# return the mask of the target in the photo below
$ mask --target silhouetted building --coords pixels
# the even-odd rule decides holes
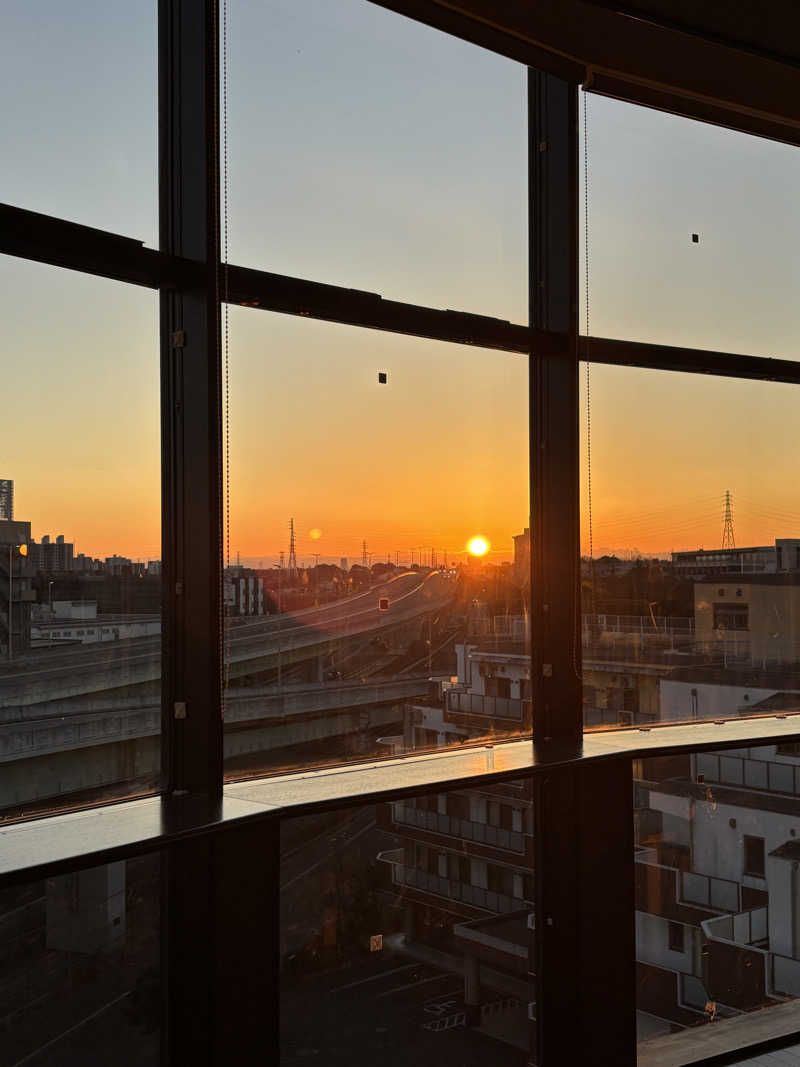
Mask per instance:
[[[74,545],[65,541],[64,535],[58,535],[53,542],[49,535],[43,535],[40,543],[31,542],[29,546],[29,558],[32,570],[47,573],[69,571],[73,570],[74,554]]]
[[[751,574],[800,571],[800,538],[777,538],[773,546],[765,546],[672,552],[673,572],[679,577],[699,577],[730,573]]]
[[[13,521],[14,488],[14,484],[13,480],[7,479],[0,479],[0,521]]]
[[[3,520],[0,524],[0,652],[8,659],[30,647],[30,620],[31,602],[36,598],[31,588],[29,556],[20,551],[20,546],[27,546],[30,538],[30,522]]]
[[[524,584],[530,580],[531,550],[531,540],[529,528],[525,528],[522,533],[513,536],[514,548],[514,570],[516,578],[519,582]]]

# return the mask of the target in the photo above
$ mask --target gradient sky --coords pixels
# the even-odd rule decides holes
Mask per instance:
[[[525,321],[527,252],[524,68],[358,0],[229,0],[229,253],[231,261],[377,292],[396,299]],[[236,308],[231,313],[231,550],[249,560],[271,562],[286,543],[289,516],[296,518],[299,554],[357,558],[364,537],[376,558],[421,546],[457,552],[472,533],[490,538],[496,560],[509,557],[512,535],[528,523],[526,359]],[[800,276],[799,150],[591,96],[589,103],[589,333],[797,359],[799,328],[794,309]],[[89,555],[159,556],[157,296],[151,292],[6,258],[0,262],[6,385],[0,476],[15,478],[18,518],[32,520],[34,535],[63,533]],[[721,541],[723,491],[732,490],[737,542],[757,544],[800,533],[800,502],[794,500],[798,456],[795,387],[593,366],[591,371],[594,552],[714,547]],[[0,71],[7,107],[0,116],[4,153],[0,200],[156,242],[156,4],[121,1],[15,0],[4,7]],[[378,370],[389,371],[389,385],[377,385]]]

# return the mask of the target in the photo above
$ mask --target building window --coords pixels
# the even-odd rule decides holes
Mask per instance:
[[[684,927],[681,923],[673,921],[668,921],[668,946],[670,951],[681,952],[685,952],[685,932]]]
[[[714,629],[744,631],[749,630],[749,615],[748,604],[714,604]]]
[[[761,878],[765,877],[765,843],[763,837],[744,835],[744,859],[743,874]]]

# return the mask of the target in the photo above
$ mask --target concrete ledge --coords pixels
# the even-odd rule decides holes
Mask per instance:
[[[748,1048],[770,1040],[797,1033],[800,1044],[800,1000],[774,1005],[742,1015],[696,1026],[677,1033],[643,1042],[638,1046],[637,1067],[683,1067],[721,1054],[739,1052],[746,1057]],[[754,1047],[753,1055],[759,1051]]]

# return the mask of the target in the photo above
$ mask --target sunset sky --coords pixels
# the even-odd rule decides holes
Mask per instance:
[[[525,69],[358,0],[230,0],[229,180],[230,261],[364,289],[416,303],[467,310],[525,322],[527,253]],[[231,313],[231,550],[249,561],[271,563],[288,544],[288,519],[295,517],[300,557],[359,558],[363,538],[376,559],[422,546],[456,554],[474,533],[490,539],[493,559],[510,558],[512,536],[527,524],[527,373],[526,358],[235,308]],[[800,153],[795,149],[595,97],[588,99],[590,334],[797,359],[800,327],[795,309],[800,278]],[[0,476],[15,479],[18,518],[32,521],[33,536],[62,533],[88,555],[160,556],[157,294],[13,259],[0,259],[0,303],[4,336],[4,433],[0,442]],[[591,370],[594,549],[653,553],[720,544],[724,491],[733,493],[737,543],[769,543],[777,536],[800,536],[796,387],[595,366]],[[4,158],[0,200],[134,236],[153,246],[156,239],[156,4],[14,1],[4,13],[0,73],[10,106],[0,116]]]

